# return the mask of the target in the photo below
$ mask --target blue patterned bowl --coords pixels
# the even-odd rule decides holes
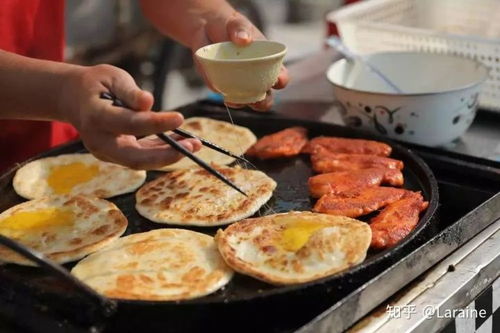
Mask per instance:
[[[470,59],[448,55],[411,52],[388,52],[372,54],[366,57],[367,61],[379,70],[401,89],[404,93],[397,93],[373,72],[363,64],[342,59],[334,63],[327,71],[327,78],[332,83],[335,96],[339,104],[343,119],[347,126],[361,128],[399,140],[430,146],[437,146],[445,144],[461,136],[470,126],[475,116],[482,84],[487,79],[489,71],[483,64]]]

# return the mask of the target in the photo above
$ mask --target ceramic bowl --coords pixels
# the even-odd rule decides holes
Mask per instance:
[[[241,47],[231,42],[226,42],[208,45],[197,50],[195,55],[207,77],[215,89],[223,95],[225,102],[241,104],[245,104],[257,102],[262,100],[266,97],[266,93],[274,84],[277,80],[287,48],[282,44],[277,42],[260,40],[253,42],[247,46]]]
[[[482,84],[488,77],[488,69],[480,63],[470,59],[449,55],[411,52],[388,52],[369,55],[366,59],[401,89],[404,93],[397,93],[368,68],[360,63],[342,59],[336,62],[328,69],[327,78],[332,83],[334,93],[339,105],[345,125],[361,128],[399,140],[430,146],[438,146],[448,143],[462,135],[470,126],[475,116]]]

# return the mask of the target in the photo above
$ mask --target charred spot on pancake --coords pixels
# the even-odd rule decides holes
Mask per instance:
[[[50,242],[54,242],[57,238],[56,234],[52,233],[51,233],[46,237],[46,241],[50,243]]]
[[[112,209],[108,211],[108,215],[112,220],[116,224],[121,224],[125,222],[126,224],[126,219],[122,212],[117,209]]]
[[[130,274],[126,274],[122,275],[119,275],[116,279],[116,288],[119,290],[130,290],[134,288],[136,279],[134,275]]]
[[[227,214],[228,213],[222,213],[217,215],[217,219],[222,219],[226,218]]]
[[[107,197],[109,194],[109,192],[103,189],[98,189],[94,191],[93,194],[98,197]]]
[[[74,205],[81,209],[86,215],[97,213],[100,209],[94,205],[87,199],[82,196],[75,196],[68,200],[63,204],[65,206]]]
[[[141,241],[133,244],[129,247],[127,248],[127,252],[128,252],[133,255],[142,255],[146,253],[151,252],[157,249],[157,244],[153,242]]]
[[[144,274],[140,274],[139,277],[139,279],[143,282],[147,284],[151,284],[155,281],[153,279]]]
[[[78,245],[82,243],[82,239],[78,238],[74,238],[68,242],[72,245]]]
[[[215,188],[210,188],[208,192],[215,195],[223,193],[219,190],[220,189],[213,187]]]
[[[277,250],[275,246],[269,245],[267,245],[262,247],[263,252],[265,252],[267,254],[272,254],[276,252]]]
[[[185,173],[184,169],[179,171],[175,171],[162,177],[157,179],[158,180],[164,177],[167,178],[169,178],[171,183],[175,183],[178,178],[182,177]]]
[[[153,198],[147,197],[146,198],[140,201],[140,204],[147,206],[149,206],[153,204],[154,202]]]
[[[184,282],[190,283],[194,283],[199,281],[204,278],[205,272],[206,272],[203,268],[196,266],[194,267],[193,267],[180,278]]]
[[[189,192],[183,192],[175,194],[174,199],[181,199],[187,197],[189,194]]]
[[[198,170],[194,173],[197,175],[208,176],[209,174],[206,170],[202,169]]]
[[[160,203],[162,208],[166,209],[169,208],[171,204],[174,199],[175,198],[169,197],[167,197],[163,199]]]
[[[202,127],[201,123],[197,121],[192,121],[194,122],[191,122],[185,125],[185,127],[187,127],[191,128],[195,130],[201,131]]]
[[[162,271],[158,271],[160,272],[157,272],[157,279],[161,281],[165,281],[166,279],[166,278]]]
[[[102,235],[106,233],[109,229],[109,226],[107,225],[103,225],[99,227],[91,232],[92,234],[97,235]]]
[[[226,168],[218,170],[218,171],[227,177],[235,175],[237,172],[237,170],[232,168]]]
[[[129,262],[131,263],[126,263],[128,264],[118,266],[120,270],[121,269],[125,270],[128,269],[134,269],[138,267],[138,262]]]
[[[246,208],[252,204],[251,200],[247,199],[242,202],[240,204],[238,208],[238,209],[242,209]]]

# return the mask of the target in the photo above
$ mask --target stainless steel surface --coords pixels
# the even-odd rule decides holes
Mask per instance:
[[[371,314],[356,324],[350,331],[359,333],[384,332],[409,332],[416,331],[433,332],[441,329],[454,318],[443,318],[449,310],[464,308],[485,288],[500,276],[500,219],[475,237],[427,272],[423,278],[403,290],[383,304]],[[386,306],[407,310],[399,316],[390,315]]]
[[[380,274],[378,278],[370,281],[321,314],[308,324],[296,331],[302,333],[333,332],[342,332],[346,330],[396,292],[458,248],[493,222],[500,218],[500,192],[474,211],[466,215],[458,221],[444,230],[408,255],[395,265]]]
[[[325,50],[300,61],[289,65],[288,68],[291,79],[290,86],[278,93],[278,102],[276,108],[277,112],[286,114],[292,117],[330,122],[338,124],[343,124],[335,104],[333,89],[326,78],[326,70],[331,63],[340,58],[339,54],[332,50]],[[459,153],[482,158],[500,161],[500,114],[480,110],[469,130],[459,139],[441,148]],[[296,107],[297,102],[304,102],[303,107]]]

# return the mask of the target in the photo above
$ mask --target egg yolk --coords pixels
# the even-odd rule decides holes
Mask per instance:
[[[86,164],[78,162],[62,165],[58,165],[51,168],[49,175],[47,179],[48,184],[56,194],[67,194],[77,185],[87,182],[96,176],[99,171],[99,166],[95,164]]]
[[[283,249],[287,251],[291,251],[295,252],[301,249],[309,240],[313,233],[320,229],[327,227],[324,223],[311,221],[298,220],[294,220],[286,224],[286,226],[281,235],[281,237],[278,242],[278,245]]]
[[[32,211],[28,211],[15,213],[11,216],[0,220],[0,233],[9,237],[16,237],[28,231],[32,231],[49,227],[55,227],[72,226],[74,219],[74,215],[72,211],[65,209],[48,208]]]

